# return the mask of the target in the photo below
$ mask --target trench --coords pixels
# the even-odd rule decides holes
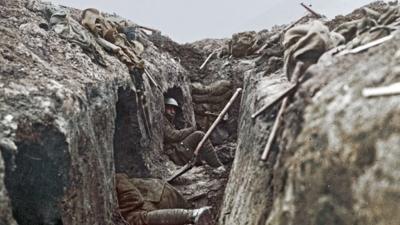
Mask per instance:
[[[17,141],[18,153],[13,156],[11,152],[5,149],[1,151],[6,164],[5,173],[5,184],[8,191],[11,202],[13,216],[19,225],[62,225],[60,205],[64,192],[69,182],[68,172],[71,164],[71,160],[68,153],[68,145],[64,135],[52,127],[47,127],[40,124],[34,124],[31,129],[19,129],[17,135],[21,141]]]

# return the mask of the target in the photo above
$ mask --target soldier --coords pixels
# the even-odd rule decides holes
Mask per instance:
[[[177,110],[179,110],[179,106],[176,100],[172,98],[167,98],[165,102],[164,132],[164,148],[166,153],[173,162],[178,165],[182,166],[189,162],[193,158],[195,149],[200,141],[204,137],[205,133],[201,131],[197,131],[195,127],[185,128],[179,130],[175,128],[174,123],[175,118]],[[214,148],[208,139],[204,144],[202,148],[199,153],[198,163],[205,161],[209,165],[220,170],[225,171],[225,169],[223,165],[216,154]]]
[[[131,225],[183,225],[187,224],[204,225],[212,225],[212,219],[209,206],[193,210],[187,209],[189,204],[177,190],[167,183],[158,179],[145,179],[135,178],[129,179],[126,174],[116,174],[116,188],[119,207],[121,213],[125,220]]]

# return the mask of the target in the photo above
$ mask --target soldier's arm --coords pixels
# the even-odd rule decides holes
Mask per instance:
[[[186,128],[179,130],[178,130],[174,128],[170,125],[165,122],[164,127],[164,141],[170,143],[177,142],[181,141],[196,130],[195,127]]]

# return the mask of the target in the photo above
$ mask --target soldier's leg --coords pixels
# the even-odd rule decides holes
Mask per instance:
[[[220,161],[214,149],[214,148],[209,140],[207,140],[204,144],[202,148],[199,153],[199,158],[200,160],[204,160],[207,164],[213,167],[218,167],[223,165]],[[195,131],[183,140],[183,145],[190,149],[192,151],[194,151],[201,140],[204,137],[205,133],[201,131]]]
[[[161,199],[159,203],[156,203],[156,207],[159,209],[170,209],[177,208],[186,209],[190,208],[190,205],[180,192],[171,185],[167,183],[166,182],[163,192],[161,196]]]
[[[179,209],[165,209],[155,210],[147,213],[145,217],[146,221],[146,225],[183,225],[187,224],[204,225],[212,225],[213,222],[209,207],[204,207],[202,208],[193,210]]]
[[[208,140],[204,143],[203,148],[200,153],[200,159],[206,161],[209,166],[216,168],[222,166],[224,166],[223,165],[219,159],[212,144],[211,144],[210,140]]]

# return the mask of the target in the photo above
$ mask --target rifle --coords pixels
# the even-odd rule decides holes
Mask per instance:
[[[197,160],[198,155],[200,150],[205,142],[211,134],[212,132],[220,121],[221,121],[228,110],[241,91],[243,89],[239,88],[238,87],[236,91],[233,95],[229,101],[225,106],[214,122],[208,130],[202,139],[198,144],[194,152],[194,155],[190,161],[181,168],[175,172],[172,176],[167,179],[167,183],[172,181],[186,172],[193,168]]]

